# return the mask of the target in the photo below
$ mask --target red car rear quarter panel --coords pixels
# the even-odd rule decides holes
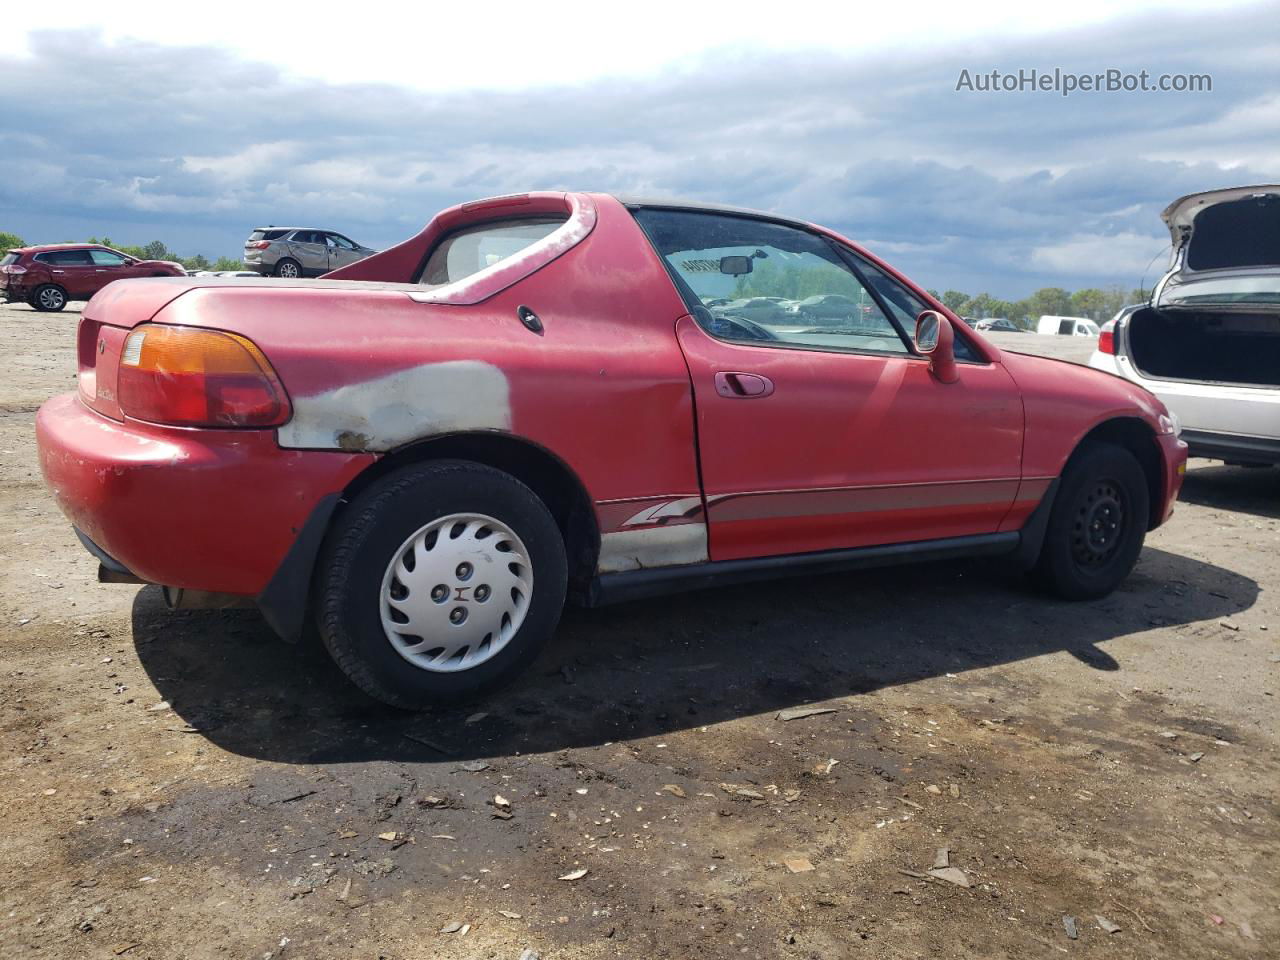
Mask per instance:
[[[197,289],[167,305],[156,321],[229,329],[252,339],[271,361],[291,397],[294,418],[277,432],[281,447],[389,452],[430,437],[459,432],[495,431],[520,437],[551,451],[576,474],[598,509],[604,535],[643,508],[645,499],[699,496],[691,387],[673,327],[685,309],[659,260],[627,210],[610,197],[596,197],[598,221],[584,240],[516,284],[473,306],[423,303],[410,298],[410,288],[264,288],[224,286]],[[544,325],[541,334],[526,329],[516,314],[520,305],[534,310]]]
[[[175,586],[254,596],[264,589],[311,512],[324,495],[341,491],[360,470],[374,461],[373,455],[280,450],[271,431],[192,430],[153,426],[132,421],[119,423],[88,410],[74,393],[50,399],[38,413],[36,425],[42,472],[62,511],[88,537],[142,579]]]

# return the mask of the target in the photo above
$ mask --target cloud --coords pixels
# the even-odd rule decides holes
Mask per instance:
[[[1168,254],[1170,245],[1167,239],[1162,243],[1142,234],[1124,233],[1111,235],[1077,234],[1061,242],[1036,247],[1031,252],[1031,261],[1037,265],[1066,277],[1086,278],[1119,272],[1131,276],[1138,276],[1144,271],[1159,265],[1155,262],[1164,254]]]
[[[1269,10],[1252,8],[1200,16],[1151,15],[1051,36],[967,42],[922,58],[901,47],[870,56],[712,51],[660,76],[518,91],[424,91],[377,84],[334,84],[298,78],[209,46],[173,47],[104,38],[91,30],[33,33],[28,55],[0,61],[6,79],[5,122],[0,128],[0,227],[37,241],[107,234],[124,243],[161,238],[179,251],[235,255],[249,229],[261,223],[325,223],[371,245],[389,245],[416,231],[439,208],[462,200],[529,189],[582,189],[697,198],[783,212],[830,225],[877,250],[923,284],[1018,297],[1039,286],[1136,285],[1146,262],[1168,239],[1157,213],[1178,195],[1219,186],[1280,180],[1280,104],[1267,66],[1279,57]],[[1214,91],[1203,94],[956,93],[959,72],[1058,67],[1084,73],[1113,68],[1213,74]]]

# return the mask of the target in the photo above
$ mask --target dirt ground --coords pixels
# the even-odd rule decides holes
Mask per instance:
[[[349,686],[318,650],[279,643],[254,611],[167,613],[155,588],[97,585],[95,567],[42,487],[32,437],[34,411],[48,395],[74,388],[74,315],[0,308],[0,609],[0,803],[6,811],[0,860],[0,956],[73,958],[519,958],[527,948],[544,958],[865,958],[1042,957],[1274,958],[1280,938],[1280,762],[1276,695],[1280,690],[1280,473],[1193,462],[1175,518],[1151,536],[1135,573],[1113,597],[1084,605],[1048,600],[990,562],[951,563],[730,588],[595,611],[569,611],[557,639],[519,684],[469,709],[413,717],[379,708]],[[831,712],[785,721],[778,712],[808,705]]]

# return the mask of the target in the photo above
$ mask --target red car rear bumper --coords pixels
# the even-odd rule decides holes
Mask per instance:
[[[376,457],[370,454],[281,450],[271,430],[201,430],[168,428],[133,421],[117,422],[89,410],[74,393],[52,398],[41,407],[35,424],[43,476],[61,509],[80,532],[114,560],[144,581],[212,592],[257,596],[264,591],[317,506],[340,491]]]

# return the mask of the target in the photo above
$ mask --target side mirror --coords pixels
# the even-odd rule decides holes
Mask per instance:
[[[721,257],[719,263],[719,271],[723,274],[734,276],[740,276],[748,274],[753,271],[752,257],[735,255]]]
[[[915,337],[915,344],[918,351],[930,359],[930,371],[937,380],[943,383],[952,383],[959,379],[954,353],[954,332],[949,321],[937,311],[926,310],[917,317]]]

